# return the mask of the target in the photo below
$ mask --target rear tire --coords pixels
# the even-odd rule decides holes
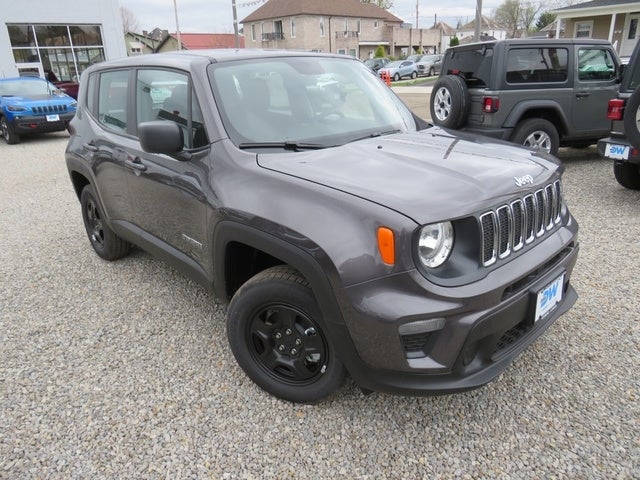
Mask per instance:
[[[402,77],[398,74],[400,73],[396,73],[393,78],[394,81],[399,81],[401,78]]]
[[[520,123],[516,128],[510,140],[510,141],[537,151],[542,151],[556,156],[559,146],[559,135],[555,126],[550,122],[544,119],[538,118],[530,118]]]
[[[231,349],[238,363],[250,379],[267,392],[277,397],[294,402],[315,403],[331,394],[343,383],[346,373],[323,329],[324,323],[320,310],[307,281],[295,270],[287,266],[276,266],[263,271],[251,278],[235,293],[228,307],[227,334]]]
[[[435,83],[430,98],[430,109],[432,121],[437,125],[447,128],[456,129],[461,127],[466,123],[469,109],[469,96],[465,81],[457,75],[448,75],[440,77]]]
[[[105,222],[104,215],[96,199],[95,193],[91,185],[86,185],[82,191],[81,198],[82,217],[89,240],[96,253],[103,259],[111,261],[116,260],[125,256],[129,253],[131,245],[116,235]]]
[[[413,71],[411,75],[412,80],[413,79],[417,78],[418,74],[417,75],[417,71]]]
[[[6,143],[10,145],[17,144],[20,142],[20,136],[14,132],[11,126],[5,117],[0,117],[0,128],[2,135],[6,142]]]
[[[633,93],[626,104],[623,121],[625,133],[632,146],[636,148],[640,148],[640,86]]]
[[[640,190],[640,166],[636,164],[632,164],[628,162],[620,161],[614,161],[614,174],[617,181],[620,185],[626,188],[636,190]]]

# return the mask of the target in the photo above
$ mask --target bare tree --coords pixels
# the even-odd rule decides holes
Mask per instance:
[[[530,0],[505,0],[504,3],[497,7],[494,17],[495,21],[507,29],[507,34],[509,38],[513,38],[517,36],[518,32],[522,29],[528,31],[531,29],[537,16],[541,9],[541,3]]]
[[[137,18],[131,10],[126,7],[121,6],[120,9],[121,19],[122,17],[123,30],[125,33],[130,32],[136,32],[139,28],[139,23]]]
[[[362,3],[372,4],[376,5],[381,8],[387,10],[393,7],[393,0],[361,0]]]
[[[505,0],[504,3],[497,7],[494,16],[495,21],[506,29],[508,38],[514,38],[518,31],[521,13],[520,0]]]

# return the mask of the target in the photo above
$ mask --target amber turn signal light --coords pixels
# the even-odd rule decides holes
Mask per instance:
[[[395,247],[394,234],[392,230],[386,227],[379,227],[377,233],[378,248],[382,258],[383,262],[388,265],[395,265]]]

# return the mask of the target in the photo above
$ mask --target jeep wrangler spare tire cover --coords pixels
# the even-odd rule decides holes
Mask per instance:
[[[464,125],[467,119],[469,107],[469,96],[466,84],[463,78],[457,75],[447,75],[441,77],[436,81],[432,90],[430,101],[430,107],[431,117],[434,124],[447,128],[457,129]]]
[[[640,148],[640,87],[638,87],[627,101],[623,121],[625,133],[632,146],[636,148]]]

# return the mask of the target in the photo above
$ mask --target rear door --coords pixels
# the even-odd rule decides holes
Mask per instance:
[[[127,178],[132,172],[125,167],[126,149],[135,145],[135,141],[129,132],[131,120],[128,115],[127,103],[129,99],[129,78],[131,71],[127,69],[96,72],[90,76],[87,96],[88,122],[91,132],[83,141],[84,156],[90,160],[96,180],[96,188],[107,217],[113,222],[131,221],[129,205],[130,201]]]
[[[608,101],[616,96],[619,85],[619,66],[612,50],[608,46],[602,46],[577,46],[575,62],[576,68],[574,78],[575,91],[573,100],[572,115],[572,125],[575,130],[574,135],[583,136],[594,138],[608,136],[610,122],[607,118]]]

